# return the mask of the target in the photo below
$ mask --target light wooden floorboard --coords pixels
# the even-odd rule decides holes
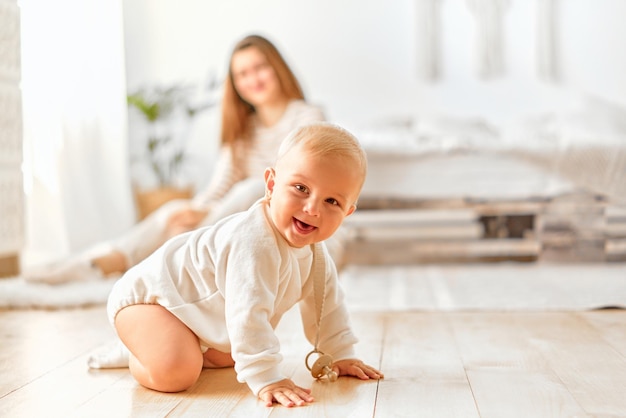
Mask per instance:
[[[464,368],[456,348],[448,316],[431,313],[399,313],[386,315],[386,336],[381,367],[387,377],[380,383],[377,406],[376,416],[431,417],[478,417],[471,390],[465,375]]]
[[[233,369],[205,370],[196,385],[184,393],[164,394],[142,388],[130,376],[127,369],[91,371],[86,366],[88,355],[115,339],[102,306],[80,309],[0,311],[0,417],[264,417],[495,417],[626,417],[626,311],[617,309],[556,311],[474,310],[443,311],[433,278],[403,275],[401,268],[375,269],[361,283],[353,278],[344,282],[347,294],[358,294],[363,300],[349,298],[355,330],[360,339],[357,349],[359,357],[383,370],[387,378],[379,382],[342,378],[336,383],[314,382],[304,366],[304,357],[311,348],[304,338],[297,311],[289,312],[277,329],[285,359],[283,371],[301,385],[312,388],[316,402],[302,408],[264,407],[236,377]],[[416,310],[411,303],[416,301],[424,309]],[[383,305],[366,301],[386,300]]]
[[[453,326],[457,349],[460,355],[480,413],[484,417],[510,417],[518,416],[537,417],[566,416],[584,416],[584,412],[554,372],[550,364],[534,346],[535,332],[526,328],[526,323],[537,318],[552,327],[553,319],[560,314],[546,314],[491,313],[487,314],[454,314]]]
[[[626,358],[603,338],[603,334],[578,315],[562,315],[551,318],[550,323],[539,317],[534,317],[523,325],[528,329],[533,329],[533,346],[549,363],[551,368],[586,412],[594,416],[626,416]]]

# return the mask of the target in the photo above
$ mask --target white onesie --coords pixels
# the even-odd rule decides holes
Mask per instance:
[[[313,345],[317,330],[317,313],[313,291],[314,278],[310,274],[313,257],[312,247],[294,248],[273,228],[270,221],[267,202],[262,198],[247,211],[232,215],[211,226],[205,227],[172,238],[145,260],[132,268],[116,283],[109,297],[108,314],[112,324],[118,311],[132,304],[159,304],[175,315],[197,335],[203,348],[211,347],[223,352],[230,352],[234,360],[238,380],[247,383],[255,395],[265,386],[285,378],[280,371],[280,345],[274,331],[284,313],[299,302],[305,336]],[[324,272],[326,285],[324,311],[318,348],[338,360],[354,357],[354,345],[357,341],[351,329],[342,291],[338,283],[336,269],[323,243],[318,243],[315,253],[325,267],[312,272]]]

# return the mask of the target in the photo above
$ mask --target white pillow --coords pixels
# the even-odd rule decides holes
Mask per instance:
[[[491,148],[500,145],[500,134],[497,128],[484,119],[476,117],[460,117],[445,115],[419,115],[413,119],[413,131],[418,139],[419,143],[444,150],[463,149],[476,149]]]

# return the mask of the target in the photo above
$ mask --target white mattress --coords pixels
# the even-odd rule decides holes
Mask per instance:
[[[439,154],[406,155],[368,152],[369,172],[361,194],[362,199],[392,198],[397,199],[452,199],[507,200],[545,199],[575,191],[575,185],[529,162],[509,154],[489,152],[455,152]]]

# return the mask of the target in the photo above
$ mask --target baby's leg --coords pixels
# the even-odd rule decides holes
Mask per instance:
[[[176,317],[160,305],[140,304],[127,307],[121,310],[116,316],[115,324],[119,337],[131,352],[129,364],[131,373],[140,384],[148,388],[164,392],[177,392],[189,389],[197,380],[203,367],[203,357],[198,339],[194,333]]]
[[[226,353],[210,348],[203,354],[203,368],[219,368],[234,367],[234,361],[230,353]]]

